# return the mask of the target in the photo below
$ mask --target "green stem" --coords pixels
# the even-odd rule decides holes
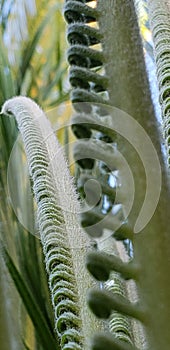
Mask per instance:
[[[168,173],[164,161],[161,149],[161,137],[154,113],[152,105],[145,67],[141,42],[133,1],[129,0],[122,0],[118,1],[110,0],[106,1],[98,0],[99,21],[99,25],[102,36],[102,43],[104,56],[106,75],[109,77],[108,86],[110,102],[115,107],[122,109],[140,123],[147,133],[151,140],[157,152],[161,166],[162,172],[162,184],[161,193],[158,205],[155,212],[150,221],[140,233],[135,235],[133,240],[134,248],[134,264],[139,265],[140,272],[136,278],[136,282],[139,293],[140,304],[143,308],[145,315],[143,321],[147,336],[148,345],[150,349],[158,350],[163,349],[168,350],[170,341],[170,334],[166,325],[170,323],[170,314],[169,310],[170,304],[170,258],[170,238],[169,234],[170,218],[168,211],[170,197]],[[132,148],[125,141],[118,137],[118,147],[123,149],[124,154],[132,170],[135,183],[135,198],[133,208],[128,219],[130,226],[134,227],[134,221],[138,214],[146,192],[146,182],[145,171],[140,163],[137,155]],[[150,173],[153,179],[157,175],[150,166]],[[150,1],[153,3],[160,5],[160,1]],[[148,150],[148,162],[149,160],[149,148]]]
[[[31,100],[25,97],[16,97],[6,102],[2,109],[2,113],[7,114],[14,115],[16,119],[22,136],[29,165],[29,169],[33,182],[33,187],[38,209],[38,220],[42,244],[46,263],[46,267],[49,277],[49,284],[55,316],[55,327],[61,342],[61,349],[82,349],[82,343],[86,348],[89,336],[93,333],[96,326],[94,319],[87,307],[85,301],[87,288],[91,286],[91,279],[85,268],[84,258],[90,242],[84,235],[78,222],[77,215],[80,209],[73,183],[61,148],[45,115],[38,105]]]

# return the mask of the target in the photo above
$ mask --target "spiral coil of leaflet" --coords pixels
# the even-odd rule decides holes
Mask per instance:
[[[46,254],[48,263],[47,266],[47,270],[51,271],[50,280],[50,287],[52,294],[52,302],[55,309],[56,317],[57,322],[56,327],[60,336],[61,344],[63,350],[65,350],[73,348],[79,350],[82,348],[82,335],[80,330],[81,328],[81,322],[78,309],[76,305],[76,301],[77,292],[74,284],[73,283],[73,278],[72,271],[70,267],[71,255],[67,246],[63,244],[62,248],[59,235],[58,235],[57,239],[52,232],[51,236],[48,241],[48,245],[46,247]],[[56,259],[59,262],[56,265]]]
[[[94,168],[95,162],[94,158],[83,157],[85,149],[91,151],[89,148],[90,144],[95,148],[95,139],[94,137],[92,143],[88,144],[88,139],[90,139],[92,135],[92,129],[101,133],[101,122],[98,118],[103,112],[101,107],[97,114],[92,116],[90,114],[95,104],[105,105],[109,102],[98,93],[107,92],[107,78],[105,75],[101,75],[94,70],[103,67],[104,58],[102,52],[91,47],[100,43],[101,36],[99,29],[89,26],[90,22],[97,23],[97,10],[86,5],[90,1],[66,1],[64,12],[65,18],[69,24],[67,36],[69,42],[71,46],[68,51],[68,61],[71,67],[69,77],[73,90],[71,95],[71,99],[75,109],[79,114],[74,117],[72,121],[72,129],[79,141],[74,151],[74,159],[79,158],[78,162],[82,170],[90,170]],[[109,130],[107,132],[107,140],[111,142],[115,134]],[[86,224],[86,213],[82,217],[82,223],[84,227]],[[97,211],[91,215],[89,211],[88,219],[93,216],[98,216]],[[105,186],[106,194],[109,192],[109,185]],[[104,135],[102,130],[100,137],[102,139]],[[86,137],[86,141],[80,140]],[[110,192],[114,192],[112,188]],[[98,143],[96,147],[98,148]]]
[[[105,163],[105,153],[113,159],[114,150],[116,153],[115,138],[115,133],[106,122],[108,113],[107,108],[109,101],[107,87],[108,78],[100,73],[105,62],[105,58],[102,51],[96,49],[95,45],[100,44],[101,40],[100,29],[97,28],[99,13],[97,9],[89,6],[90,1],[82,0],[65,0],[64,15],[68,25],[67,37],[70,47],[68,50],[68,61],[70,65],[70,72],[69,77],[72,88],[71,99],[74,108],[77,113],[72,119],[72,129],[78,140],[74,150],[74,157],[78,164],[80,174],[77,185],[78,189],[83,193],[83,187],[86,181],[91,178],[95,179],[96,175],[94,171],[97,158],[99,172],[97,178],[101,185],[102,193],[100,201],[90,210],[81,214],[81,224],[92,237],[101,237],[105,228],[113,231],[115,216],[109,213],[110,208],[114,206],[116,187],[111,187],[108,180],[111,173],[110,169]],[[135,306],[119,293],[115,293],[115,297],[109,290],[90,290],[88,302],[93,312],[100,318],[108,318],[114,309],[121,314],[123,305],[125,308],[125,314],[140,320],[142,317],[140,312]],[[110,254],[99,252],[89,253],[87,260],[87,267],[91,274],[98,280],[103,282],[107,282],[112,271],[118,272],[124,280],[136,277],[136,271],[131,263],[123,263],[121,259]],[[125,331],[129,326],[123,326],[120,322],[120,327],[116,325],[112,322],[111,328],[115,337],[117,331],[124,333],[124,341],[105,334],[97,335],[93,340],[92,349],[96,349],[101,350],[114,348],[134,350],[136,349],[129,336],[129,329]],[[118,230],[114,232],[114,237],[119,240],[132,239],[133,233],[126,222],[122,222],[122,224]],[[109,203],[109,209],[102,213],[103,200],[106,196]],[[107,220],[103,219],[107,216]]]

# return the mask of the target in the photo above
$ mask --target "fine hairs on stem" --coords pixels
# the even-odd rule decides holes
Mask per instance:
[[[44,253],[46,265],[46,269],[49,277],[49,284],[55,317],[55,328],[59,337],[61,345],[61,349],[67,349],[69,345],[76,349],[89,348],[85,342],[95,330],[98,323],[93,316],[86,305],[86,294],[87,288],[94,284],[85,267],[85,255],[90,242],[80,227],[77,216],[80,210],[79,204],[76,193],[61,146],[60,146],[48,120],[43,112],[35,102],[26,97],[19,96],[9,100],[2,106],[2,113],[6,115],[13,115],[16,119],[20,131],[22,136],[29,166],[30,175],[33,181],[33,188],[38,210],[38,220],[40,235]]]

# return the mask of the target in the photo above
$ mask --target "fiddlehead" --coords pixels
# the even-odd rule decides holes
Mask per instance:
[[[112,160],[114,151],[116,152],[116,147],[114,143],[115,137],[115,132],[109,126],[109,117],[107,109],[103,106],[109,103],[108,97],[107,84],[108,79],[106,75],[94,70],[102,68],[104,57],[101,50],[93,48],[93,46],[100,43],[101,35],[99,29],[94,28],[97,23],[98,13],[96,8],[92,8],[87,5],[88,1],[66,1],[64,12],[65,18],[69,24],[67,36],[71,47],[68,51],[68,60],[70,64],[70,82],[73,88],[71,95],[71,99],[75,109],[78,113],[72,118],[72,127],[73,131],[79,140],[76,144],[74,151],[74,157],[80,166],[81,175],[77,185],[81,189],[88,178],[88,170],[91,171],[90,178],[95,167],[95,160],[98,159],[101,161],[100,168],[100,178],[103,194],[109,197],[113,205],[115,198],[115,190],[113,186],[109,186],[108,175],[109,169],[104,164],[106,153],[109,165],[113,167]],[[88,217],[87,222],[91,218],[93,223],[104,217],[96,207],[93,211],[88,213]],[[82,213],[82,225],[86,227],[86,213]],[[133,234],[123,229],[122,231],[125,239]],[[116,169],[116,163],[120,159],[115,154],[114,166]],[[90,26],[88,22],[93,22],[94,26]],[[110,227],[113,223],[111,219]],[[95,105],[97,109],[96,113]]]
[[[84,305],[85,293],[85,286],[92,284],[84,266],[84,257],[89,241],[83,234],[77,219],[77,212],[79,212],[79,205],[72,179],[69,173],[64,155],[61,147],[58,142],[48,121],[43,112],[34,101],[25,97],[15,97],[5,103],[2,109],[2,114],[14,115],[16,119],[22,136],[29,165],[30,175],[33,181],[33,188],[38,209],[38,221],[42,245],[45,257],[46,267],[49,278],[49,285],[51,293],[51,297],[55,315],[55,328],[60,340],[61,349],[65,350],[86,348],[85,339],[89,336],[85,334],[93,331],[93,323],[88,311]]]
[[[109,179],[113,176],[111,171],[119,170],[120,162],[120,158],[117,154],[116,138],[114,130],[110,127],[108,110],[104,106],[109,105],[108,82],[108,78],[103,70],[103,66],[105,59],[103,53],[96,45],[100,44],[102,36],[97,24],[99,13],[97,9],[89,6],[87,1],[73,1],[69,0],[65,2],[64,13],[68,26],[67,38],[71,46],[68,51],[68,61],[70,65],[70,82],[73,88],[71,95],[71,99],[74,107],[77,113],[72,119],[72,128],[79,141],[76,144],[74,151],[74,157],[79,166],[80,175],[77,184],[79,191],[83,192],[83,187],[87,181],[96,179],[100,182],[102,190],[101,197],[96,205],[90,211],[81,213],[81,223],[86,230],[91,236],[96,237],[102,236],[106,228],[115,233],[117,239],[122,240],[133,237],[133,232],[125,221],[120,209],[118,218],[113,214],[108,214],[115,204],[116,192],[118,188],[115,181],[114,187],[110,185]],[[124,278],[134,278],[133,271],[134,267],[127,267],[120,259],[115,257],[115,248],[112,243],[111,253],[108,255],[108,247],[105,247],[106,253],[95,252],[87,257],[87,266],[90,272],[100,281],[112,280],[112,284],[105,282],[105,289],[109,290],[110,295],[117,295],[119,301],[119,295],[123,293],[126,301],[124,292],[125,288],[124,282],[120,278],[120,267],[127,272],[126,277],[123,273]],[[133,349],[133,341],[131,337],[131,332],[129,319],[120,313],[123,311],[118,309],[112,316],[110,323],[110,331],[120,341],[119,345],[120,349],[124,349],[124,342],[132,346],[128,349]],[[111,313],[111,306],[109,306],[110,313],[104,309],[107,304],[101,290],[96,296],[92,290],[89,296],[89,303],[93,311],[99,317],[108,317]],[[108,201],[109,210],[102,214],[102,208],[104,209],[104,200]],[[95,196],[94,181],[88,191],[91,192],[91,197]],[[114,262],[111,266],[110,261],[119,261],[119,268]],[[105,345],[99,347],[103,350],[107,345],[107,339]],[[114,229],[116,225],[120,228],[118,230]],[[98,349],[94,344],[92,349]],[[111,270],[119,272],[114,272],[110,275]],[[123,181],[128,181],[125,178],[121,179]],[[101,315],[99,310],[101,303]]]

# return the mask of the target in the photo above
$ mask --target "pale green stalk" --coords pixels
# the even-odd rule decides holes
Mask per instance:
[[[134,4],[133,0],[122,0],[118,1],[112,0],[98,0],[97,5],[100,32],[102,36],[102,43],[106,75],[108,76],[108,87],[109,97],[111,105],[115,106],[125,111],[141,124],[152,141],[158,154],[162,170],[162,182],[161,193],[158,205],[149,223],[142,230],[139,234],[134,235],[133,241],[134,255],[133,261],[129,264],[124,264],[122,275],[126,277],[126,273],[129,268],[136,283],[139,294],[139,303],[135,304],[127,303],[123,300],[107,293],[103,293],[103,302],[101,308],[98,302],[93,308],[99,315],[99,308],[102,315],[109,314],[109,310],[117,310],[142,321],[145,329],[148,348],[152,350],[169,349],[170,339],[170,335],[168,327],[170,323],[170,258],[170,237],[169,233],[170,221],[169,210],[170,194],[168,173],[164,161],[161,149],[161,144],[162,140],[156,120],[150,96],[149,86],[146,73],[140,36],[135,13]],[[133,175],[135,182],[135,198],[133,208],[128,219],[128,224],[133,230],[134,223],[144,199],[146,188],[146,181],[145,172],[134,149],[120,137],[118,137],[118,147],[123,153],[130,166],[133,171]],[[115,348],[120,349],[134,349],[121,343],[116,347],[114,338],[102,336],[94,338],[93,345],[93,349]],[[114,262],[111,269],[121,273],[122,266]],[[92,294],[95,305],[95,298],[99,297],[99,293]],[[151,167],[150,172],[152,177],[157,176]],[[162,4],[159,0],[151,3]],[[136,275],[133,275],[136,268]]]
[[[88,349],[88,342],[89,336],[93,333],[96,326],[93,317],[87,308],[85,299],[87,290],[91,285],[91,279],[85,268],[84,258],[90,242],[85,236],[78,222],[77,216],[80,210],[79,204],[73,184],[63,152],[45,115],[35,102],[28,98],[24,97],[16,97],[7,101],[2,108],[2,113],[15,116],[22,136],[29,165],[29,169],[33,182],[33,188],[38,208],[38,221],[43,249],[45,257],[47,271],[49,275],[49,284],[55,316],[55,327],[61,342],[61,349],[82,349],[82,346]]]

